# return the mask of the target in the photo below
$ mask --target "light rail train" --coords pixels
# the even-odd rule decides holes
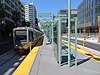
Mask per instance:
[[[19,28],[14,28],[13,31],[13,41],[14,47],[14,51],[21,53],[26,52],[24,51],[29,52],[30,50],[30,46],[32,48],[39,40],[41,38],[43,34],[42,32],[33,28],[29,27],[17,27]]]

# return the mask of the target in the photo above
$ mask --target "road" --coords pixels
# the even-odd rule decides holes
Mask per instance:
[[[89,42],[84,41],[86,42],[84,42],[85,47],[87,47],[95,50],[100,51],[100,45],[98,44],[93,43]],[[77,40],[77,43],[80,45],[82,45],[82,41],[81,40]],[[73,39],[71,39],[71,42],[75,43],[75,40]],[[61,39],[66,40],[68,39],[63,37],[63,38]]]

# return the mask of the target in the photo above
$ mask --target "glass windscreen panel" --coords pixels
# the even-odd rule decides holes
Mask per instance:
[[[15,37],[16,39],[14,40],[21,42],[27,42],[27,31],[25,30],[17,30],[19,31],[15,31]]]

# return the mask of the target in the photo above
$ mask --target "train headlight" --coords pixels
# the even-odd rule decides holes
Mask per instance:
[[[17,44],[16,46],[18,46]]]
[[[23,46],[28,46],[26,44]]]

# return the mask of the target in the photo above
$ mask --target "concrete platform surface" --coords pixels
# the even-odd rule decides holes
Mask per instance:
[[[46,46],[47,39],[48,38],[44,37],[43,45],[40,47],[38,53],[36,57],[35,62],[34,62],[29,75],[100,75],[100,63],[97,62],[91,59],[86,56],[82,55],[83,54],[78,53],[78,61],[83,61],[77,66],[68,67],[68,66],[67,64],[60,66],[57,62],[55,57],[53,48],[51,44],[47,45]]]

